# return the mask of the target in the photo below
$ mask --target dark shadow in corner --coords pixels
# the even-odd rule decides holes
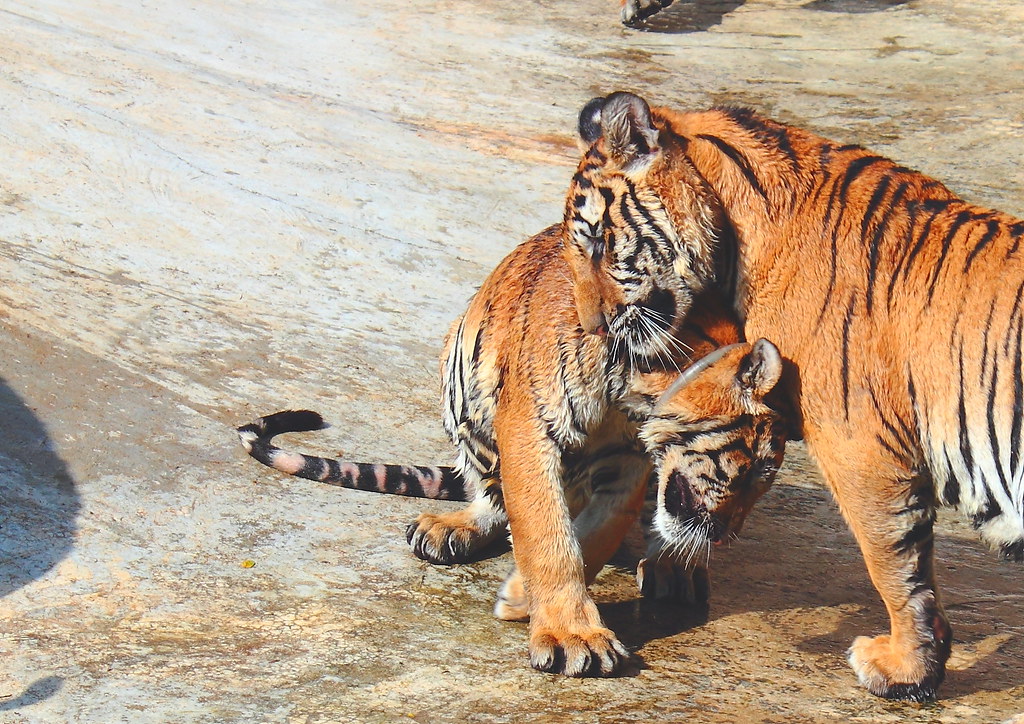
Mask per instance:
[[[46,676],[30,684],[22,694],[9,699],[0,699],[0,712],[21,709],[49,699],[63,687],[63,678],[52,676]]]
[[[706,31],[722,22],[724,16],[743,5],[746,0],[676,0],[672,5],[646,20],[635,29],[642,31],[670,34],[682,34]]]
[[[44,425],[16,393],[0,379],[0,598],[41,577],[67,556],[72,547],[80,503],[74,482],[64,462],[54,451],[54,446]]]

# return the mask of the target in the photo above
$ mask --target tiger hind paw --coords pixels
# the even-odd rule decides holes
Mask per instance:
[[[461,512],[446,515],[422,514],[406,528],[406,539],[417,557],[434,564],[450,565],[469,561],[495,539],[495,535],[484,530],[472,523],[464,520]]]

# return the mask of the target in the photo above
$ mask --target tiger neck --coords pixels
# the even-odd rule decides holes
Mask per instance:
[[[778,147],[759,142],[751,128],[758,124],[776,132],[781,127],[742,111],[713,110],[699,113],[676,114],[671,120],[673,130],[686,138],[686,156],[712,190],[721,205],[721,225],[715,256],[717,285],[730,298],[737,313],[744,319],[762,285],[753,282],[777,261],[764,255],[777,249],[783,228],[780,221],[793,214],[814,183],[812,172],[801,168],[794,152],[782,153]],[[804,133],[786,128],[787,133]]]

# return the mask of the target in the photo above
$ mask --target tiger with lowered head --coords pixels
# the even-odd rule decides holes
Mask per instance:
[[[1024,221],[965,202],[939,182],[858,146],[839,144],[738,108],[688,112],[651,107],[638,96],[619,92],[587,103],[580,116],[580,137],[588,146],[568,193],[565,222],[572,228],[569,257],[580,319],[588,331],[618,328],[648,302],[652,286],[663,298],[663,313],[684,314],[696,296],[712,286],[721,289],[740,318],[747,338],[770,337],[787,361],[782,385],[801,418],[802,433],[861,548],[872,581],[889,611],[889,634],[855,639],[848,657],[862,684],[879,697],[914,700],[933,699],[944,674],[953,635],[938,594],[933,566],[933,527],[937,505],[957,506],[985,539],[1012,560],[1024,557],[1024,370],[1021,363],[1024,338]],[[636,348],[661,345],[659,330],[637,330]]]
[[[558,224],[515,248],[488,278],[448,335],[440,363],[445,426],[458,450],[454,469],[347,463],[280,450],[270,441],[276,434],[321,428],[320,415],[306,411],[276,413],[238,429],[244,445],[254,458],[285,473],[349,487],[427,497],[472,500],[466,509],[439,515],[423,513],[406,533],[416,555],[435,564],[466,561],[510,528],[516,569],[501,588],[494,614],[503,620],[530,620],[529,658],[534,668],[576,676],[613,674],[629,654],[603,622],[586,588],[619,546],[648,498],[653,517],[646,556],[637,567],[638,583],[645,594],[693,599],[707,593],[704,561],[712,546],[736,534],[754,502],[768,489],[782,460],[788,426],[766,399],[782,373],[782,362],[771,342],[742,343],[735,317],[710,293],[702,296],[687,319],[662,312],[657,298],[628,322],[587,334],[580,323],[569,277],[565,228]],[[651,327],[662,331],[657,345],[639,348],[634,332]]]

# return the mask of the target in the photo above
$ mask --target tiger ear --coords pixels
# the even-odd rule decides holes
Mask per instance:
[[[783,368],[781,355],[775,345],[764,338],[757,340],[752,346],[751,350],[740,363],[736,378],[743,390],[756,400],[763,399],[775,386],[781,377]]]
[[[606,100],[604,97],[595,97],[584,106],[579,115],[578,124],[578,131],[581,141],[588,147],[596,141],[602,135],[601,122],[601,112]]]
[[[653,123],[649,106],[645,100],[629,92],[616,92],[606,98],[600,112],[600,125],[610,156],[626,171],[633,170],[653,159],[661,151],[658,143],[659,132]]]

